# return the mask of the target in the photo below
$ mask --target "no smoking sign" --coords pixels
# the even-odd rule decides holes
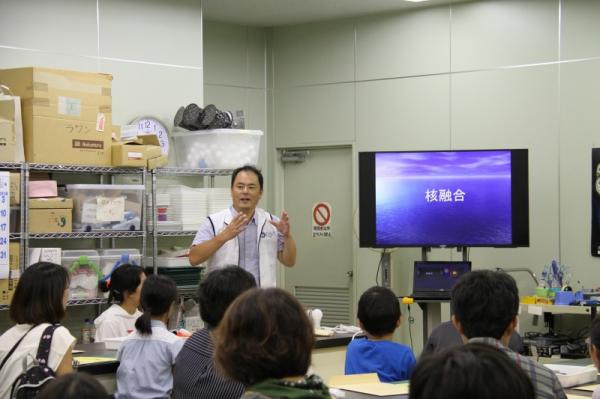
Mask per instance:
[[[331,223],[332,215],[332,209],[330,204],[326,202],[319,202],[313,205],[312,212],[312,234],[313,238],[330,238],[332,235]]]

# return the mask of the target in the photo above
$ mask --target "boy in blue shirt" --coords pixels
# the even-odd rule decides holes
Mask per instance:
[[[359,325],[367,334],[367,338],[358,338],[351,341],[347,349],[345,364],[345,374],[377,373],[381,382],[388,382],[408,380],[415,366],[416,360],[414,355],[409,347],[392,341],[394,330],[399,327],[401,320],[400,306],[398,300],[393,292],[387,288],[375,286],[364,292],[359,301],[357,314]]]

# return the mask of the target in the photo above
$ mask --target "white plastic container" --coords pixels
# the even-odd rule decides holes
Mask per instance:
[[[597,371],[593,365],[587,366],[577,366],[558,364],[544,364],[556,374],[563,388],[568,388],[574,386],[595,382],[597,377]]]
[[[139,266],[141,265],[141,255],[139,249],[105,249],[100,251],[100,263],[101,267],[102,275],[105,276],[111,272],[117,263],[121,264],[126,263]]]
[[[66,186],[66,196],[73,199],[73,231],[123,230],[141,230],[142,203],[144,192],[144,185],[81,184],[71,184]]]
[[[256,165],[258,161],[260,142],[263,132],[259,130],[231,129],[216,129],[214,130],[188,131],[176,131],[171,134],[174,139],[177,167],[186,168],[233,169],[247,164]]]
[[[69,291],[69,299],[73,300],[90,299],[97,298],[98,286],[98,282],[101,277],[101,272],[99,267],[100,263],[100,258],[97,251],[93,250],[63,250],[61,260],[62,266],[66,268],[69,273],[70,280]]]

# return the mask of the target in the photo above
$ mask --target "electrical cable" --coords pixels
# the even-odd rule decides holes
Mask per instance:
[[[411,349],[413,352],[414,354],[414,348],[413,344],[412,331],[411,327],[414,322],[414,319],[411,314],[411,309],[410,305],[407,305],[408,315],[408,327],[410,342]]]
[[[376,286],[380,286],[379,281],[379,274],[383,260],[386,250],[384,249],[383,248],[377,268],[375,282]]]

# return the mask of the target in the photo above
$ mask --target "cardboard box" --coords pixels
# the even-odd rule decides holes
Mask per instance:
[[[10,278],[6,279],[0,279],[0,305],[10,305],[15,290],[20,276],[19,262],[20,258],[20,248],[19,243],[10,242],[9,245],[9,260]]]
[[[54,197],[56,198],[41,198],[29,200],[29,232],[34,233],[55,233],[72,232],[72,210],[73,204],[72,199],[68,198]]]
[[[148,160],[147,165],[148,170],[152,170],[158,167],[166,166],[168,163],[168,156],[166,155],[161,155],[161,156],[154,158]]]
[[[57,182],[56,180],[34,180],[28,182],[28,197],[31,198],[55,197],[58,195]]]
[[[112,76],[108,74],[81,72],[32,67],[15,69],[0,70],[0,83],[9,86],[14,94],[21,96],[26,159],[29,162],[109,166],[111,158],[110,148],[112,129],[112,99],[111,94]]]
[[[73,209],[73,202],[72,198],[54,197],[52,198],[33,198],[29,199],[29,209]]]
[[[112,148],[112,166],[122,166],[143,167],[147,166],[148,160],[162,156],[159,140],[153,133],[149,135],[138,136],[135,138],[120,142],[113,143]]]
[[[10,181],[9,179],[10,185],[10,205],[16,205],[20,204],[20,188],[21,190],[20,181],[20,173],[16,172],[10,172]]]

